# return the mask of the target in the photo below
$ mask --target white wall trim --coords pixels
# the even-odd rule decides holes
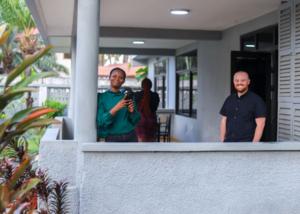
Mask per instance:
[[[269,143],[260,143],[256,144],[250,143],[198,143],[193,143],[83,143],[81,146],[81,151],[84,152],[241,152],[274,151],[300,151],[300,142],[291,142]]]

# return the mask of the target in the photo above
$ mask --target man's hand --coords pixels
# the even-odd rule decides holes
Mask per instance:
[[[226,130],[226,124],[227,118],[226,116],[222,116],[220,124],[220,141],[223,142],[224,142],[225,138]]]
[[[264,117],[260,117],[262,118],[256,118],[255,120],[256,124],[255,135],[254,133],[253,143],[258,143],[260,140],[262,136],[265,125],[266,118]]]

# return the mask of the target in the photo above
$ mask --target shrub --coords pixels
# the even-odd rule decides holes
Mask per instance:
[[[64,116],[65,114],[65,110],[67,106],[67,104],[66,103],[58,102],[60,101],[50,100],[51,99],[47,100],[43,103],[43,106],[54,109],[57,111],[48,114],[49,116],[54,118],[58,116]]]

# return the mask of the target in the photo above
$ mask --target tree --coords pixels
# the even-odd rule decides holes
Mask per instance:
[[[29,10],[26,5],[25,0],[0,0],[0,19],[1,23],[8,24],[14,33],[10,36],[17,39],[7,41],[6,46],[2,46],[3,59],[3,73],[7,73],[13,68],[15,63],[17,63],[13,61],[18,55],[20,59],[25,59],[31,56],[41,49],[43,45],[33,19]],[[38,73],[42,72],[54,71],[59,72],[68,73],[67,69],[63,66],[58,64],[53,53],[47,53],[44,58],[37,63],[26,70],[25,75],[28,76],[33,72]],[[26,103],[30,103],[31,98],[32,100],[31,94],[29,94]],[[13,43],[17,43],[18,48],[14,48],[16,45]]]

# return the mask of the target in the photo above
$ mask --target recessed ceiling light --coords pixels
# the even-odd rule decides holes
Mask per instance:
[[[190,13],[190,10],[186,9],[171,9],[170,12],[172,15],[186,15]]]
[[[140,40],[136,40],[136,41],[131,42],[136,45],[141,45],[145,43],[145,42]]]
[[[245,46],[249,48],[255,48],[255,45],[253,44],[246,44]]]

